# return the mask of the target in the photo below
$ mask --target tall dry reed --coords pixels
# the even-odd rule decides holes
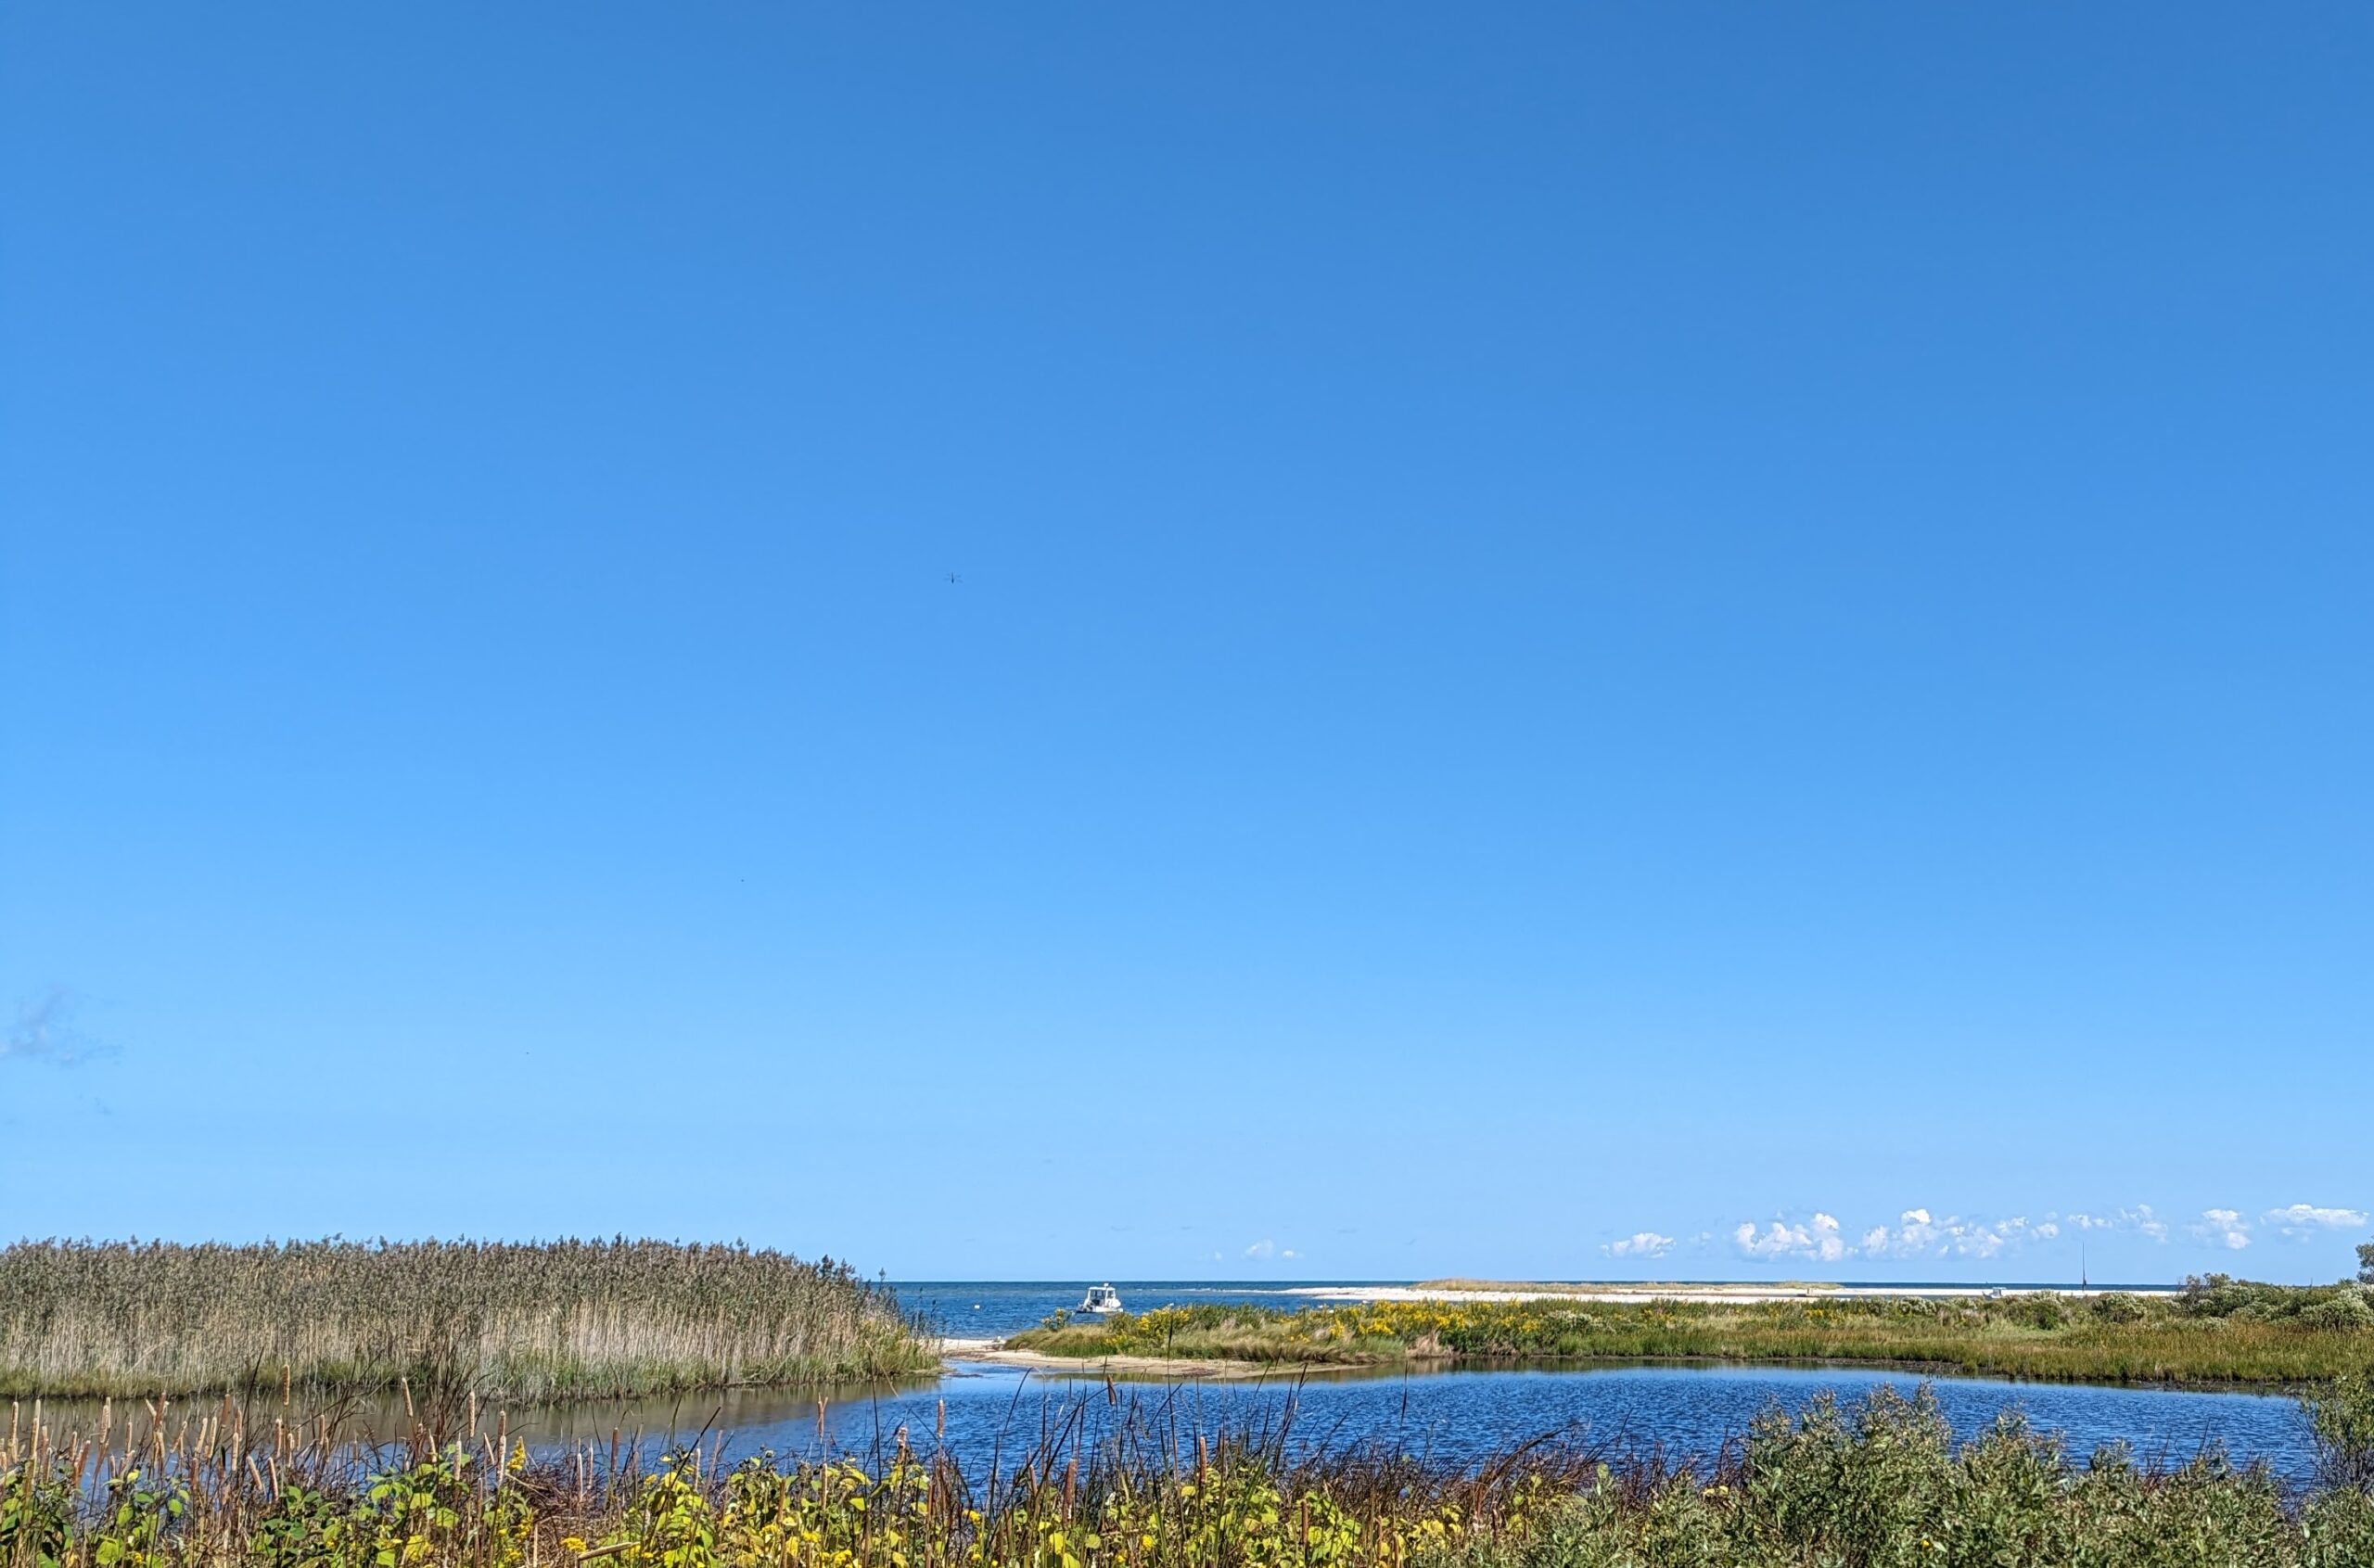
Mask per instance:
[[[536,1243],[312,1242],[243,1246],[33,1241],[0,1250],[0,1396],[146,1397],[300,1386],[313,1395],[412,1388],[520,1399],[625,1396],[883,1375],[927,1365],[927,1345],[887,1293],[829,1258],[809,1263],[772,1250],[623,1240]]]

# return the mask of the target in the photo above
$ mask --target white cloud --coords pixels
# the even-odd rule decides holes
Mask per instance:
[[[2005,1257],[2029,1245],[2058,1241],[2072,1232],[2118,1231],[2165,1243],[2175,1229],[2149,1205],[2138,1204],[2108,1215],[2051,1211],[2035,1222],[2023,1214],[1997,1219],[1972,1219],[1918,1205],[1902,1209],[1894,1224],[1875,1224],[1851,1234],[1833,1215],[1819,1211],[1802,1222],[1780,1217],[1763,1224],[1745,1220],[1731,1230],[1730,1240],[1741,1255],[1758,1259],[1801,1258],[1831,1264],[1859,1256],[1872,1259],[1960,1258],[1985,1261]],[[2260,1222],[2293,1237],[2366,1226],[2373,1217],[2357,1209],[2297,1205],[2267,1212]],[[2236,1209],[2208,1209],[2184,1229],[2190,1238],[2233,1251],[2251,1245],[2255,1224]],[[1602,1247],[1612,1256],[1627,1256],[1636,1250],[1630,1241]]]
[[[1851,1251],[1843,1239],[1839,1221],[1829,1214],[1818,1212],[1813,1217],[1812,1226],[1817,1255],[1822,1262],[1836,1262],[1842,1260]]]
[[[1954,1226],[1951,1245],[1957,1254],[1982,1258],[1992,1258],[2023,1237],[2027,1228],[2024,1217],[2020,1217],[1988,1225]]]
[[[1662,1257],[1676,1245],[1675,1239],[1651,1230],[1641,1230],[1627,1238],[1603,1245],[1601,1251],[1612,1257],[1632,1256],[1649,1258]]]
[[[1765,1257],[1784,1256],[1809,1244],[1809,1238],[1802,1227],[1786,1227],[1777,1220],[1771,1224],[1768,1233],[1760,1236],[1755,1222],[1742,1222],[1733,1232],[1734,1241],[1741,1251],[1751,1256]]]
[[[2131,1229],[2153,1241],[2165,1242],[2171,1233],[2169,1225],[2158,1217],[2150,1205],[2138,1205],[2133,1207],[2120,1210],[2113,1222],[2113,1228]]]
[[[1926,1253],[1938,1243],[1942,1234],[1928,1208],[1913,1207],[1900,1212],[1898,1228],[1892,1231],[1884,1224],[1868,1230],[1863,1239],[1862,1249],[1867,1256],[1907,1257]]]
[[[1824,1262],[1838,1262],[1852,1253],[1841,1235],[1839,1222],[1827,1213],[1817,1213],[1808,1224],[1789,1224],[1776,1218],[1761,1234],[1753,1222],[1742,1222],[1733,1232],[1733,1241],[1743,1253],[1754,1257],[1802,1256]]]
[[[1937,1217],[1930,1209],[1916,1207],[1901,1211],[1897,1227],[1877,1226],[1865,1232],[1859,1249],[1870,1257],[1963,1256],[1988,1260],[2034,1239],[2047,1239],[2059,1233],[2057,1224],[2030,1225],[2023,1216],[1993,1221],[1966,1221],[1956,1216]]]
[[[2303,1204],[2295,1204],[2284,1208],[2268,1210],[2262,1217],[2264,1222],[2278,1229],[2284,1237],[2295,1240],[2308,1239],[2322,1230],[2364,1229],[2373,1217],[2368,1211],[2339,1207],[2322,1207]]]
[[[2049,1221],[2057,1220],[2060,1227],[2081,1232],[2131,1230],[2154,1240],[2165,1241],[2169,1226],[2158,1218],[2150,1205],[2139,1205],[2130,1208],[2125,1208],[2112,1215],[2100,1215],[2079,1212],[2047,1217]]]
[[[1274,1242],[1266,1238],[1248,1244],[1244,1251],[1244,1257],[1267,1260],[1274,1256],[1278,1251]]]
[[[2251,1244],[2249,1227],[2237,1210],[2223,1208],[2202,1210],[2202,1218],[2189,1229],[2195,1239],[2215,1243],[2230,1250],[2242,1250]]]

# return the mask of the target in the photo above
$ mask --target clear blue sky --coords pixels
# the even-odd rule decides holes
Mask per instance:
[[[2094,1277],[2337,1276],[2374,1200],[2374,20],[2363,6],[1566,6],[86,5],[0,9],[0,1234],[738,1236],[906,1275],[2074,1277],[2082,1225]]]

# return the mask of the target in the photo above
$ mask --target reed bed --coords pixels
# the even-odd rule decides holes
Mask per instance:
[[[2361,1568],[2374,1561],[2374,1495],[2341,1478],[2294,1494],[2210,1452],[2179,1468],[2154,1468],[2114,1447],[2078,1461],[2012,1417],[1959,1448],[1926,1390],[1909,1400],[1883,1390],[1857,1407],[1820,1397],[1793,1416],[1769,1411],[1709,1463],[1674,1463],[1656,1451],[1619,1453],[1550,1436],[1468,1467],[1438,1465],[1375,1447],[1317,1452],[1290,1442],[1291,1412],[1267,1428],[1205,1433],[1181,1421],[1176,1403],[1131,1404],[1102,1439],[1084,1442],[1086,1400],[1121,1398],[1112,1386],[1044,1416],[1028,1440],[968,1471],[923,1434],[891,1433],[862,1457],[818,1452],[786,1465],[763,1453],[729,1466],[717,1446],[691,1445],[647,1466],[631,1443],[531,1457],[496,1415],[376,1447],[344,1442],[334,1412],[298,1421],[278,1402],[136,1407],[124,1433],[45,1440],[19,1419],[0,1447],[0,1568],[525,1568],[614,1562],[625,1568],[1877,1568],[1903,1564]],[[2363,1387],[2339,1396],[2362,1417]]]
[[[411,1388],[426,1396],[517,1399],[641,1396],[749,1384],[783,1384],[897,1374],[933,1363],[921,1326],[902,1318],[891,1294],[829,1258],[809,1263],[774,1251],[620,1240],[533,1244],[320,1242],[240,1246],[37,1242],[0,1249],[0,1396],[172,1397],[296,1387],[312,1396]]]
[[[1125,1356],[1245,1360],[1283,1365],[1372,1365],[1429,1360],[1635,1361],[1670,1359],[1869,1363],[2053,1381],[2303,1385],[2374,1369],[2374,1314],[2360,1285],[2301,1288],[2243,1285],[2213,1278],[2177,1299],[2031,1294],[1993,1300],[1856,1297],[1811,1302],[1400,1302],[1300,1309],[1197,1305],[1078,1323],[1063,1313],[1009,1341],[1013,1347],[1082,1358]]]

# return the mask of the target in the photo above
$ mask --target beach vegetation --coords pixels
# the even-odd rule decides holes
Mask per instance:
[[[2317,1445],[2321,1470],[2328,1485],[2374,1491],[2374,1375],[2348,1372],[2304,1395],[2303,1404]]]
[[[1842,1295],[1755,1302],[1665,1298],[1611,1301],[1430,1298],[1292,1308],[1207,1304],[1165,1307],[1090,1322],[1053,1319],[1007,1342],[1013,1347],[1063,1358],[1166,1357],[1299,1366],[1351,1366],[1443,1361],[1642,1361],[1695,1359],[1888,1364],[1959,1373],[2114,1383],[2307,1384],[2374,1368],[2374,1307],[2362,1286],[2280,1287],[2212,1276],[2191,1280],[2177,1295],[2022,1294],[1997,1298]]]

